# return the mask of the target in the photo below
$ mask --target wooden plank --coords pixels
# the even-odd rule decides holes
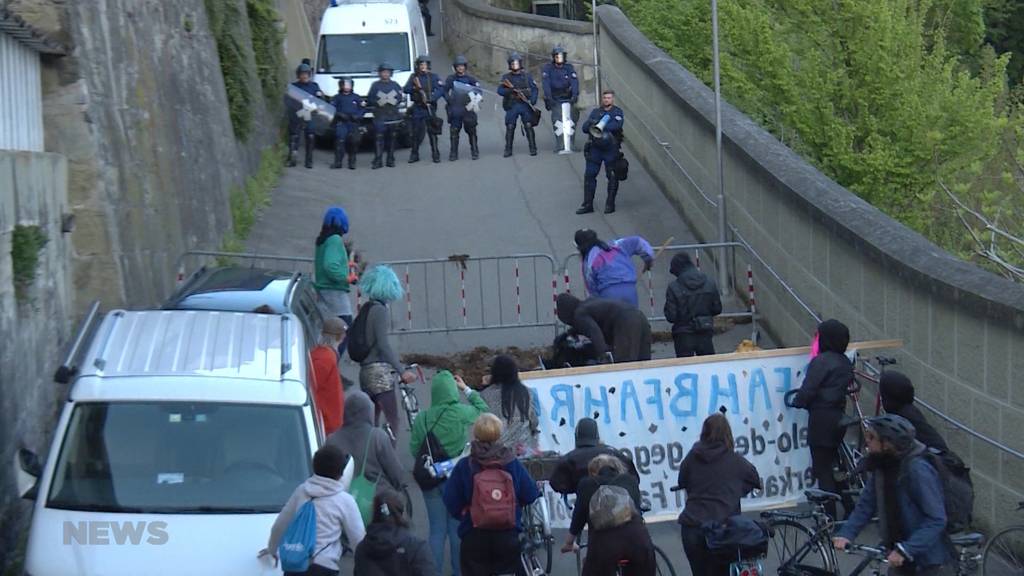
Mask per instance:
[[[810,347],[801,347],[721,354],[680,358],[663,359],[639,362],[600,365],[527,372],[519,374],[522,380],[604,373],[688,365],[718,363],[764,358],[770,358],[810,353]],[[903,342],[900,338],[891,340],[880,340],[851,343],[847,349],[861,351],[894,349],[903,348]]]

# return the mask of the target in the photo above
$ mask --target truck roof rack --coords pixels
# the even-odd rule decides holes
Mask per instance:
[[[55,372],[54,377],[54,381],[61,384],[65,384],[69,383],[79,371],[78,363],[87,339],[95,329],[99,315],[100,301],[96,300],[92,304],[65,359]]]

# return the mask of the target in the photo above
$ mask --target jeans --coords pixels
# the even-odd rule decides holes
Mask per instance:
[[[445,484],[441,483],[437,488],[422,491],[429,523],[429,545],[435,562],[437,566],[437,572],[439,576],[444,574],[444,548],[446,536],[449,541],[449,553],[453,576],[460,576],[460,557],[461,541],[458,535],[459,521],[450,515],[442,499]]]
[[[729,576],[729,562],[720,560],[711,554],[707,546],[703,531],[700,526],[681,525],[681,537],[684,551],[691,569],[692,576]]]
[[[461,560],[463,572],[466,576],[487,576],[515,574],[517,576],[527,576],[521,560],[521,545],[518,532],[514,529],[510,530],[486,530],[470,529],[465,536],[465,542],[466,546],[462,548],[462,556]]]
[[[680,333],[673,333],[673,339],[676,358],[685,357],[711,355],[715,354],[713,343],[713,333],[702,334]]]

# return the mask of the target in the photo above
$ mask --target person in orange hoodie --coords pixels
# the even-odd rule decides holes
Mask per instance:
[[[325,437],[343,425],[344,407],[344,394],[338,365],[339,359],[337,350],[340,343],[344,340],[347,329],[345,322],[337,317],[327,317],[324,321],[319,345],[311,351],[314,389],[314,399],[323,419]]]

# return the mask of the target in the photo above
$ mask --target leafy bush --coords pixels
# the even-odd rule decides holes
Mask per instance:
[[[283,48],[284,34],[279,16],[274,3],[269,0],[247,0],[246,5],[258,75],[264,96],[269,104],[280,102],[285,83],[284,72],[285,66]]]
[[[252,117],[249,86],[249,71],[246,65],[244,46],[239,25],[240,11],[236,2],[232,0],[204,0],[212,34],[216,42],[221,69],[227,95],[229,114],[236,138],[243,141],[247,139],[252,129]]]
[[[35,225],[16,225],[13,230],[11,254],[14,283],[16,298],[21,299],[25,297],[27,290],[36,279],[39,263],[39,256],[48,239],[39,226]]]

